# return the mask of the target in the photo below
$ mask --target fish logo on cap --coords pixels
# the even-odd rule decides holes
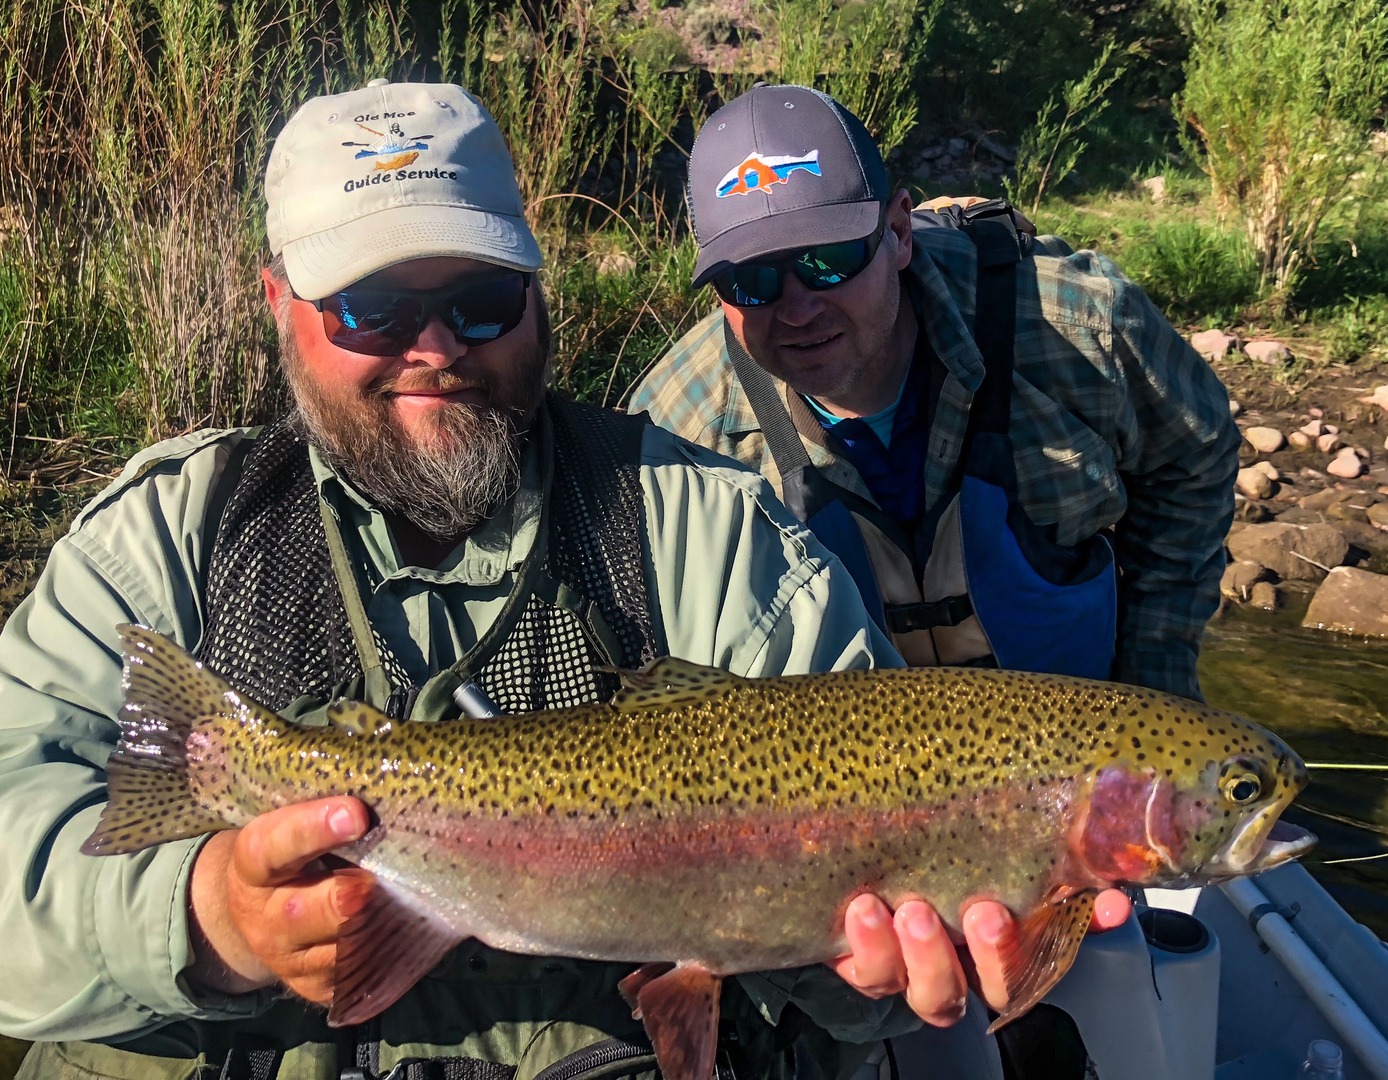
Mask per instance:
[[[822,175],[819,160],[819,150],[815,149],[802,156],[764,156],[755,152],[746,157],[743,162],[727,173],[719,183],[716,190],[717,197],[722,198],[749,193],[755,190],[765,190],[774,185],[787,183],[792,173],[802,170],[816,176]]]
[[[391,123],[386,132],[378,131],[357,120],[357,126],[379,138],[373,143],[343,142],[345,147],[362,147],[354,158],[378,157],[373,167],[378,170],[390,170],[407,167],[417,159],[420,151],[430,149],[425,140],[433,139],[434,135],[407,136],[398,122]]]

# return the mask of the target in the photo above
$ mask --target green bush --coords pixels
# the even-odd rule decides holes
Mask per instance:
[[[1185,88],[1175,103],[1176,115],[1195,132],[1187,147],[1209,176],[1215,197],[1224,211],[1239,220],[1257,256],[1262,288],[1276,316],[1287,311],[1299,276],[1313,253],[1320,226],[1347,201],[1371,198],[1376,172],[1364,155],[1371,126],[1388,95],[1388,8],[1379,0],[1229,0],[1191,0],[1193,42]]]
[[[1171,319],[1179,321],[1214,320],[1227,323],[1238,320],[1242,310],[1257,300],[1258,270],[1247,242],[1241,235],[1191,221],[1159,224],[1136,234],[1122,246],[1122,268]]]

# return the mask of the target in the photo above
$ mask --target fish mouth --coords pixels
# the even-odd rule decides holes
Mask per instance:
[[[1306,829],[1281,820],[1278,816],[1284,807],[1275,804],[1246,819],[1227,844],[1202,870],[1211,878],[1221,878],[1257,874],[1302,856],[1316,845],[1318,838]]]

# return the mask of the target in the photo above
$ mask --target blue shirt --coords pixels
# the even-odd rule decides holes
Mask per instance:
[[[935,358],[924,335],[918,336],[912,362],[895,402],[887,409],[866,418],[843,418],[831,415],[812,399],[805,400],[827,432],[835,449],[846,457],[858,471],[878,505],[894,519],[910,526],[921,517],[924,501],[924,471],[933,407],[946,370]]]

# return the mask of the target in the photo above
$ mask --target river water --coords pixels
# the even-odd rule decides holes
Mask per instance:
[[[1271,614],[1247,608],[1234,608],[1209,625],[1200,662],[1201,685],[1210,704],[1242,714],[1277,732],[1308,762],[1388,765],[1388,643],[1300,628],[1305,602]],[[1302,863],[1354,917],[1388,940],[1388,773],[1312,769],[1310,784],[1285,817],[1315,832],[1322,842]]]

